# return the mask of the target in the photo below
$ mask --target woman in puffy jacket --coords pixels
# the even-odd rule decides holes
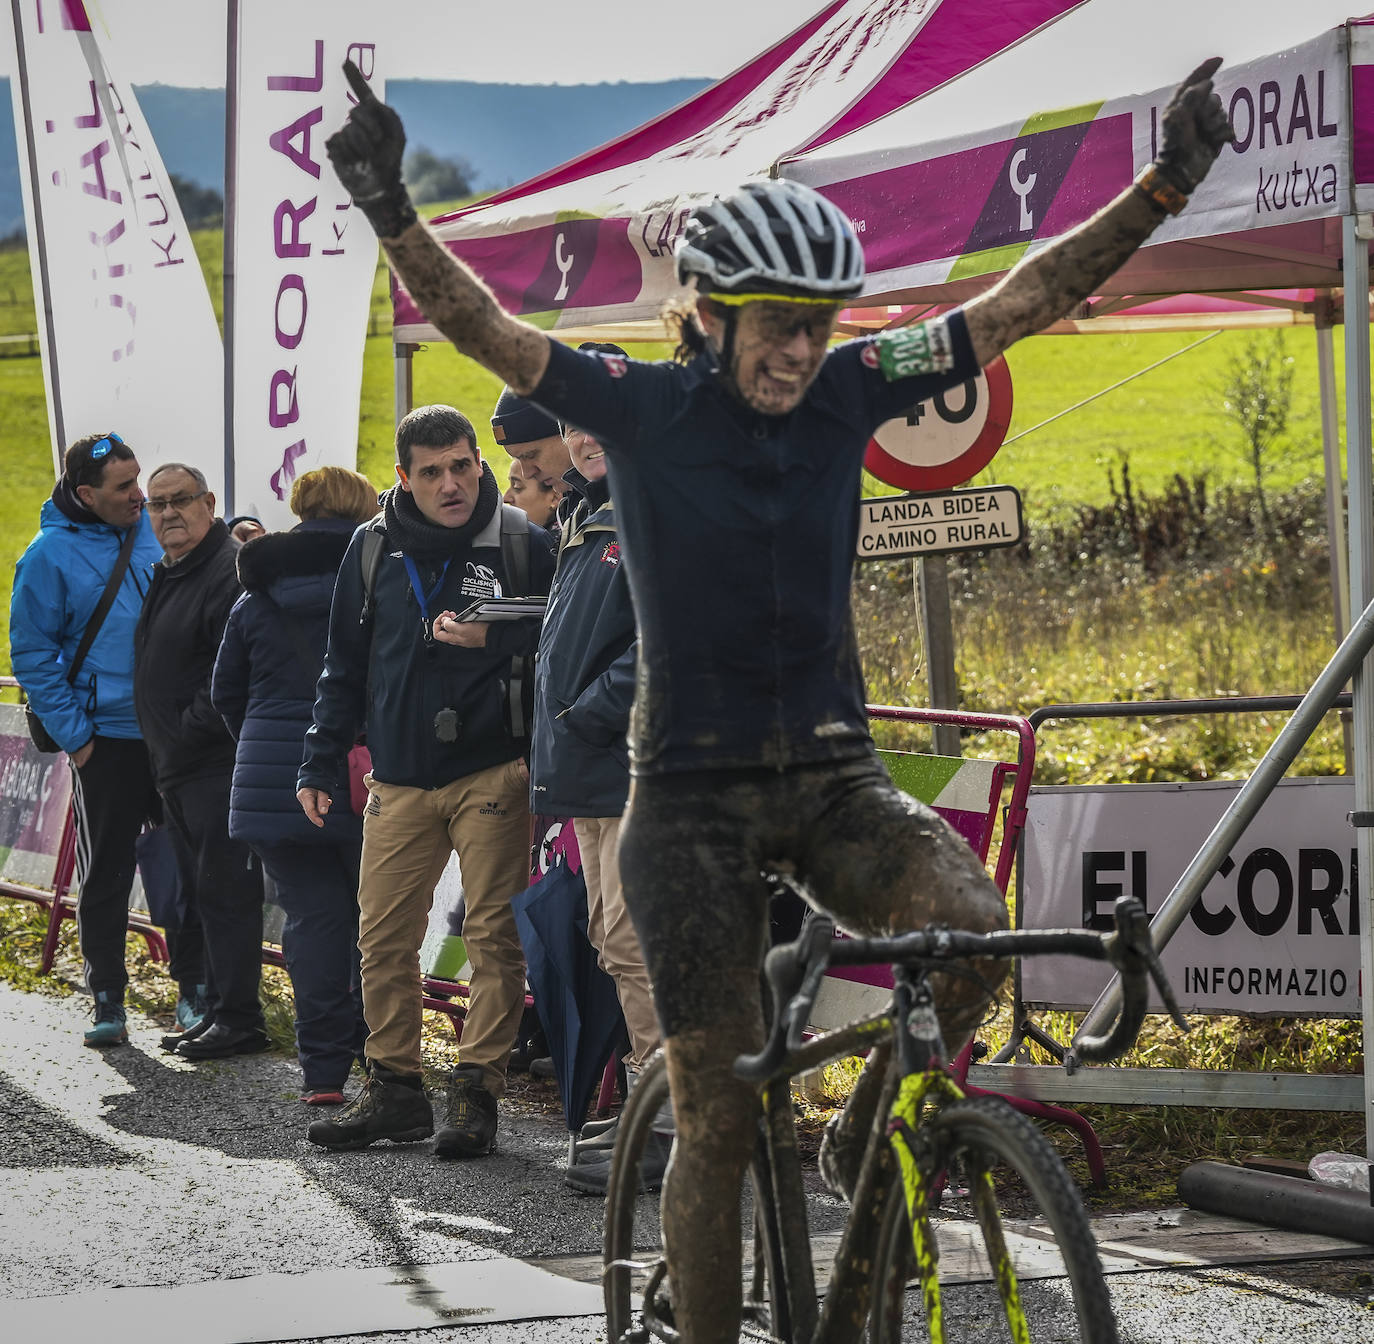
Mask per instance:
[[[248,843],[261,858],[285,915],[282,948],[295,995],[297,1048],[303,1075],[302,1101],[314,1105],[340,1104],[353,1059],[360,1057],[367,1032],[362,1015],[359,971],[357,886],[361,845],[361,818],[343,807],[331,811],[321,829],[308,822],[296,799],[296,780],[325,651],[330,607],[337,572],[355,528],[377,513],[377,493],[363,475],[330,465],[304,474],[293,487],[289,505],[302,522],[289,532],[269,533],[244,544],[237,561],[244,591],[229,616],[212,679],[212,700],[237,741],[229,820],[230,836]],[[347,781],[340,781],[340,797],[348,798]]]

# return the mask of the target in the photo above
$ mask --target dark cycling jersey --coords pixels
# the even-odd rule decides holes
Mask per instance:
[[[702,355],[687,365],[627,360],[617,355],[574,351],[552,340],[547,372],[530,397],[561,419],[594,433],[606,449],[611,487],[640,635],[636,696],[629,737],[634,774],[801,764],[860,756],[870,749],[862,679],[850,614],[850,585],[857,541],[861,470],[866,444],[877,426],[978,372],[961,311],[917,327],[833,347],[798,409],[784,417],[762,416],[724,390],[711,357]]]

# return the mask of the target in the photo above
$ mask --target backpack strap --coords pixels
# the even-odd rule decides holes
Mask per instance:
[[[361,561],[363,588],[363,601],[358,622],[364,626],[372,621],[374,609],[376,581],[387,538],[382,526],[382,518],[381,514],[367,524],[362,542]]]
[[[530,595],[531,551],[528,519],[523,510],[511,505],[501,503],[501,535],[500,539],[503,567],[507,580],[508,596],[517,597]]]
[[[531,551],[528,519],[524,511],[502,502],[500,545],[507,596],[517,597],[529,595],[531,583]],[[528,736],[531,728],[526,711],[526,690],[533,686],[532,661],[528,655],[512,656],[508,690],[509,721],[512,733],[517,739]]]

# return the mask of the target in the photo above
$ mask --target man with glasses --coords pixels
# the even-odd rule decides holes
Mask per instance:
[[[63,472],[40,511],[40,530],[17,563],[10,610],[10,663],[41,723],[70,762],[77,833],[78,931],[87,984],[94,1000],[94,1023],[82,1038],[89,1047],[109,1047],[127,1042],[123,1002],[127,980],[125,953],[129,896],[135,867],[135,841],[147,818],[160,812],[147,752],[134,711],[134,630],[159,547],[144,517],[139,465],[132,449],[113,433],[84,435],[66,449]],[[74,656],[108,585],[132,528],[133,548],[112,601],[73,677]],[[196,951],[182,972],[180,1012],[191,1014],[200,974]]]
[[[236,745],[210,699],[211,674],[229,613],[241,590],[235,566],[239,544],[215,515],[215,499],[203,474],[193,466],[172,462],[159,467],[148,479],[147,508],[164,555],[156,567],[135,635],[135,702],[173,842],[188,907],[203,928],[209,1011],[196,1026],[163,1038],[163,1047],[193,1061],[256,1052],[270,1046],[258,995],[261,961],[263,891],[259,864],[248,846],[228,836],[229,795]]]

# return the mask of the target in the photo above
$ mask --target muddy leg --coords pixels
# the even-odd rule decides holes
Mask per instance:
[[[756,1023],[722,1023],[708,1031],[688,1031],[665,1040],[678,1139],[665,1177],[661,1207],[664,1242],[668,1252],[675,1318],[682,1338],[696,1344],[734,1344],[739,1339],[741,1302],[741,1236],[739,1203],[742,1180],[753,1150],[758,1099],[755,1089],[734,1076],[732,1066],[735,1055],[758,1048],[759,1032]]]

